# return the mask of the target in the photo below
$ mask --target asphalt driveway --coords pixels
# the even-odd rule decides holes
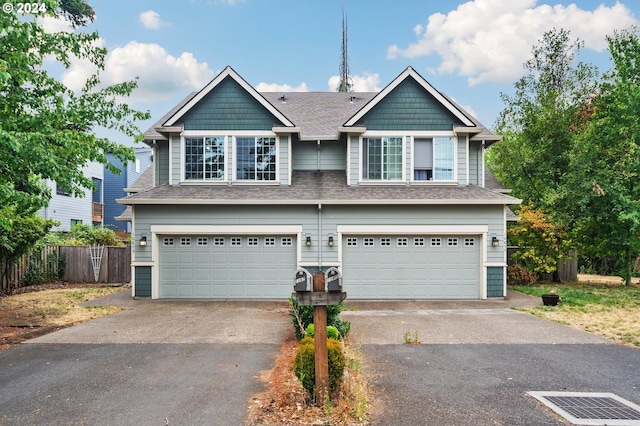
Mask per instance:
[[[17,347],[0,352],[0,424],[43,424],[140,425],[187,424],[242,425],[250,396],[266,386],[259,379],[261,371],[271,368],[282,338],[292,331],[286,302],[248,302],[134,301],[122,292],[92,303],[99,304],[119,304],[127,308],[122,312],[32,340]],[[540,303],[534,298],[510,294],[507,300],[471,302],[348,302],[342,317],[352,322],[352,341],[361,344],[375,403],[372,407],[371,425],[546,425],[566,423],[525,393],[530,390],[611,392],[640,404],[640,350],[512,310],[512,306],[526,306]],[[404,332],[417,333],[420,345],[404,345]]]

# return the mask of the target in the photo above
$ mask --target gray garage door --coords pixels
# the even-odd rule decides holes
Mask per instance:
[[[160,271],[160,298],[287,298],[292,292],[291,276],[296,269],[296,236],[291,235],[266,236],[262,235],[248,236],[243,235],[233,236],[211,235],[207,236],[171,235],[163,235],[159,237]]]
[[[350,299],[476,299],[480,297],[480,236],[429,236],[419,235],[411,236],[385,235],[381,236],[345,235],[343,239],[343,268],[344,287]]]

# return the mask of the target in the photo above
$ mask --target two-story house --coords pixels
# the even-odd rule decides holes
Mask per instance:
[[[146,143],[154,148],[154,187],[118,201],[131,206],[134,232],[133,293],[135,297],[168,298],[286,298],[292,293],[294,273],[301,266],[312,272],[334,266],[342,270],[344,287],[350,299],[482,299],[506,295],[506,207],[521,201],[485,187],[483,150],[499,139],[409,67],[379,93],[308,92],[304,93],[259,93],[229,66],[199,92],[191,94],[146,132]]]

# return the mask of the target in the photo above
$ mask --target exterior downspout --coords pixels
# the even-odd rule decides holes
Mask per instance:
[[[319,271],[322,271],[322,204],[318,202],[317,208],[318,206],[318,267]]]
[[[320,171],[321,153],[320,154],[321,146],[321,141],[319,140],[317,140],[317,171]]]

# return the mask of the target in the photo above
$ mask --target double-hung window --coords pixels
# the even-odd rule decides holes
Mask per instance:
[[[414,141],[414,171],[413,179],[416,181],[454,181],[455,159],[455,138],[451,137],[435,137],[433,138],[416,138]]]
[[[193,137],[184,139],[184,176],[185,180],[196,181],[221,181],[225,179],[225,137]]]
[[[247,181],[276,181],[277,168],[276,165],[277,158],[276,145],[276,137],[237,137],[236,142],[235,154],[236,160],[236,179]]]
[[[394,181],[398,181],[402,179],[403,163],[403,141],[402,137],[380,137],[376,138],[363,138],[363,154],[362,175],[364,180]]]

